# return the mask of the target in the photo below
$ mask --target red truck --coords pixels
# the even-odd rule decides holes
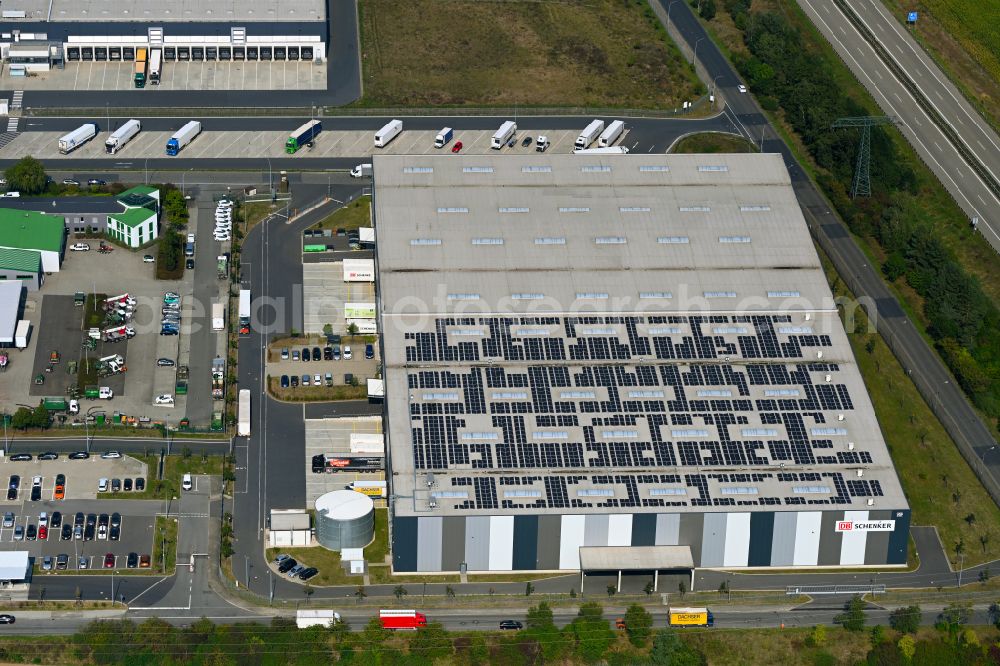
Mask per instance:
[[[394,630],[416,630],[420,627],[426,626],[427,622],[425,614],[412,610],[379,610],[379,617],[383,628]]]

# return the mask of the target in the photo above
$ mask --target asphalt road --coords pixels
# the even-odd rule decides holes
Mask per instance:
[[[810,627],[819,624],[832,625],[848,599],[841,597],[828,597],[800,606],[771,606],[732,608],[720,606],[712,607],[716,627],[704,631],[720,631],[728,629]],[[67,611],[54,614],[42,611],[18,611],[16,624],[0,627],[0,635],[47,635],[75,633],[99,617],[121,617],[113,612],[92,613]],[[448,631],[496,631],[501,620],[512,619],[525,621],[527,607],[513,607],[507,610],[467,608],[427,611],[428,621],[441,623]],[[370,618],[378,613],[374,608],[354,609],[346,602],[334,606],[353,631],[362,631]],[[272,616],[235,613],[222,614],[207,616],[216,624],[232,624],[246,622],[269,623]],[[869,605],[866,614],[866,624],[887,626],[891,609]],[[597,600],[604,606],[604,615],[613,629],[615,617],[622,617],[627,609],[604,597]],[[554,622],[559,628],[569,624],[578,613],[574,607],[558,607],[552,610]],[[974,606],[970,624],[985,625],[992,623],[992,617],[986,605]],[[177,626],[188,626],[198,618],[185,615],[173,615],[169,611],[155,616]],[[934,623],[943,605],[922,605],[921,623],[926,626]],[[666,625],[667,608],[651,608],[655,629]],[[126,616],[137,623],[150,616],[140,612],[130,612]]]
[[[970,167],[946,134],[935,124],[910,91],[866,40],[835,2],[828,0],[798,0],[805,12],[884,111],[902,121],[900,130],[968,216],[979,218],[979,229],[994,248],[1000,251],[1000,200],[979,174]],[[997,181],[1000,174],[1000,139],[911,36],[885,8],[881,2],[869,0],[844,0],[928,101],[973,156]]]
[[[270,508],[302,508],[305,504],[305,429],[303,417],[307,410],[316,413],[316,407],[270,400],[262,380],[266,346],[271,338],[303,327],[301,232],[338,208],[341,204],[332,201],[322,204],[290,223],[285,218],[276,216],[255,227],[244,241],[242,273],[244,280],[243,288],[250,288],[254,297],[252,333],[241,339],[239,350],[239,385],[252,391],[251,437],[236,439],[237,473],[234,515],[235,545],[234,568],[239,579],[259,595],[266,597],[270,592],[271,577],[263,556],[263,532]],[[363,183],[293,187],[295,207],[310,208],[325,188],[335,200],[348,201],[360,194]],[[275,576],[275,595],[300,597],[302,587]],[[372,413],[368,403],[352,402],[332,406],[342,416],[355,408],[361,413]]]
[[[682,38],[689,54],[697,47],[698,59],[712,80],[718,78],[719,86],[727,102],[727,110],[745,137],[763,144],[763,151],[781,153],[789,171],[795,193],[814,238],[832,260],[838,273],[866,308],[881,335],[885,338],[919,390],[996,500],[1000,502],[1000,459],[992,431],[979,417],[936,353],[914,327],[884,282],[877,266],[873,266],[852,238],[848,230],[813,183],[807,178],[786,144],[770,125],[752,95],[738,93],[739,78],[730,64],[708,36],[685,2],[676,2],[670,17]],[[656,0],[666,9],[670,0]]]

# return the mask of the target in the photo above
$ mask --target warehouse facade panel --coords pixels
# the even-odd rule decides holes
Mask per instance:
[[[565,156],[375,156],[374,221],[379,234],[376,262],[383,349],[387,439],[391,467],[394,570],[402,571],[578,570],[581,547],[688,546],[695,566],[736,568],[905,564],[909,510],[780,155]]]

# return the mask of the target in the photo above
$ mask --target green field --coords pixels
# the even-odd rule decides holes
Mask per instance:
[[[693,134],[678,141],[670,152],[680,154],[729,153],[739,153],[758,152],[755,146],[742,137],[726,133],[712,132]]]
[[[407,3],[388,0],[364,0],[360,3],[364,92],[363,106],[516,106],[587,106],[672,109],[704,92],[689,66],[664,31],[646,0],[567,0],[559,2],[474,2],[466,0],[415,0]]]
[[[339,209],[312,227],[314,229],[333,229],[342,228],[346,230],[358,229],[363,226],[371,226],[371,197],[363,196]]]
[[[909,11],[919,11],[918,23],[911,29],[919,41],[930,50],[939,64],[956,80],[967,96],[974,99],[996,127],[1000,121],[1000,3],[994,1],[980,2],[973,0],[920,0],[916,2],[897,0],[881,0],[902,23]]]

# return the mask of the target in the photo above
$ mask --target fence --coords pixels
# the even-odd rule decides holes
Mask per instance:
[[[382,108],[316,106],[306,107],[226,107],[215,108],[185,107],[155,108],[116,108],[116,117],[192,117],[233,116],[254,117],[263,116],[280,117],[284,116],[349,117],[412,117],[416,116],[443,117],[455,116],[480,117],[560,116],[601,117],[664,118],[686,117],[710,103],[707,94],[694,101],[688,109],[640,109],[597,107],[389,107]],[[25,109],[24,116],[44,116],[103,117],[107,109],[80,107],[36,107]]]

